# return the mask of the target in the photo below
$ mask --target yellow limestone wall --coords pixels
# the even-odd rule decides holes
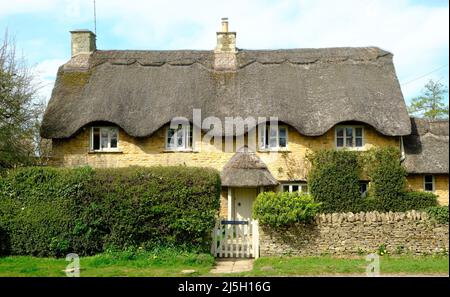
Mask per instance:
[[[202,141],[195,144],[198,152],[166,152],[165,147],[165,126],[149,137],[139,138],[130,137],[120,128],[119,133],[119,152],[90,152],[90,144],[89,128],[84,128],[70,139],[54,139],[52,143],[52,165],[56,166],[73,167],[87,165],[95,168],[108,167],[147,166],[163,165],[161,166],[178,165],[211,167],[221,171],[223,167],[235,153],[228,153],[208,142]],[[312,137],[300,135],[295,129],[289,127],[288,136],[288,149],[284,152],[257,152],[262,161],[266,163],[270,171],[276,179],[285,181],[290,180],[305,180],[308,168],[305,157],[307,153],[323,148],[334,148],[334,127],[322,136]],[[370,127],[365,127],[365,148],[377,146],[400,146],[398,137],[383,136]]]
[[[56,166],[73,167],[87,165],[95,168],[108,167],[149,166],[160,165],[164,166],[177,165],[211,167],[221,171],[223,167],[235,153],[224,153],[222,149],[202,140],[194,145],[198,152],[165,152],[165,139],[166,127],[162,127],[150,137],[140,138],[129,137],[121,128],[119,132],[119,152],[98,153],[90,152],[90,128],[82,128],[73,138],[60,140],[55,139],[52,143],[52,165]],[[306,180],[308,165],[305,156],[309,153],[319,149],[335,147],[334,128],[323,135],[315,137],[303,136],[291,127],[288,127],[288,150],[282,153],[256,152],[268,167],[273,176],[279,181],[298,180]],[[367,125],[364,130],[365,138],[365,150],[372,147],[395,146],[399,147],[399,138],[384,136],[371,127]],[[227,189],[223,188],[221,195],[221,217],[227,217]]]
[[[439,196],[438,201],[440,205],[449,205],[449,174],[440,174],[438,175],[434,175],[435,179],[435,194]],[[424,191],[424,175],[416,174],[418,175],[409,175],[407,178],[410,189],[416,191]]]

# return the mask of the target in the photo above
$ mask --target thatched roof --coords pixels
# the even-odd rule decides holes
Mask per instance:
[[[277,180],[272,175],[267,168],[267,167],[256,154],[245,148],[234,155],[224,167],[221,173],[222,186],[239,187],[250,187],[269,186],[273,186],[278,184]]]
[[[438,120],[434,121],[415,118],[411,118],[412,131],[411,135],[404,137],[404,144],[406,156],[404,164],[409,173],[436,174],[449,173],[449,120]]]
[[[222,119],[231,116],[275,117],[297,129],[301,134],[312,136],[321,135],[337,123],[345,121],[359,121],[369,124],[383,134],[394,136],[410,134],[410,123],[390,53],[374,47],[362,48],[340,48],[273,50],[240,50],[237,55],[238,69],[233,72],[220,72],[213,69],[214,51],[97,51],[88,56],[77,56],[59,69],[53,93],[43,120],[41,135],[46,138],[68,138],[83,126],[95,121],[105,121],[117,124],[131,136],[142,137],[150,135],[176,116],[192,119],[192,108],[201,108],[203,118],[214,116]]]

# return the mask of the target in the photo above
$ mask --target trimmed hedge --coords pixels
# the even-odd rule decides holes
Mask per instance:
[[[69,252],[74,252],[81,255],[91,255],[110,249],[126,249],[130,247],[153,248],[160,245],[207,250],[210,243],[209,236],[215,222],[215,216],[220,206],[220,178],[217,171],[209,169],[181,167],[169,167],[101,169],[94,170],[88,167],[73,169],[39,168],[24,168],[10,171],[8,175],[0,180],[0,222],[9,237],[9,250],[13,255],[62,256]]]
[[[262,192],[257,197],[253,206],[253,216],[259,220],[260,224],[275,227],[290,225],[299,222],[309,223],[313,220],[320,207],[320,203],[315,203],[311,195],[285,192]]]
[[[374,197],[377,202],[377,209],[383,211],[402,211],[411,199],[411,197],[405,197],[406,187],[407,182],[406,177],[407,174],[405,168],[401,165],[400,158],[400,152],[398,148],[392,147],[382,148],[372,149],[363,153],[361,158],[364,165],[365,171],[368,175],[371,182],[369,195]],[[409,205],[416,207],[413,203]]]
[[[344,212],[353,211],[362,203],[362,199],[359,189],[359,177],[360,169],[357,152],[344,150],[321,150],[308,157],[311,162],[312,167],[308,177],[308,181],[310,192],[317,202],[322,202],[322,212]]]
[[[433,206],[435,207],[430,207],[426,209],[426,211],[430,217],[430,218],[435,220],[437,222],[443,224],[449,224],[449,206]]]

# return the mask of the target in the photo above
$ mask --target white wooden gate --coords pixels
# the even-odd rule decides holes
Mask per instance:
[[[258,220],[241,221],[230,221],[222,220],[217,222],[212,235],[213,243],[212,241],[211,253],[216,257],[250,258],[259,258],[259,243]]]

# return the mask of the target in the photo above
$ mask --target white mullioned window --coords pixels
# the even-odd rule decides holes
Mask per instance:
[[[335,143],[337,148],[361,148],[365,146],[364,139],[364,128],[361,126],[337,126],[335,129]]]
[[[424,178],[424,191],[434,192],[435,190],[435,177],[432,175],[425,175]]]
[[[281,190],[284,192],[296,193],[294,192],[302,193],[308,193],[308,188],[307,183],[288,183],[290,184],[284,183],[286,184],[281,184]]]
[[[259,133],[259,140],[260,146],[259,144],[261,150],[275,150],[286,149],[288,145],[288,130],[287,126],[283,125],[272,125],[264,125],[260,126]]]
[[[91,127],[91,143],[90,147],[91,151],[97,152],[108,151],[117,151],[119,142],[119,132],[117,127]]]
[[[192,129],[190,125],[182,125],[180,123],[176,129],[168,127],[166,134],[166,149],[168,150],[175,151],[192,150]]]

